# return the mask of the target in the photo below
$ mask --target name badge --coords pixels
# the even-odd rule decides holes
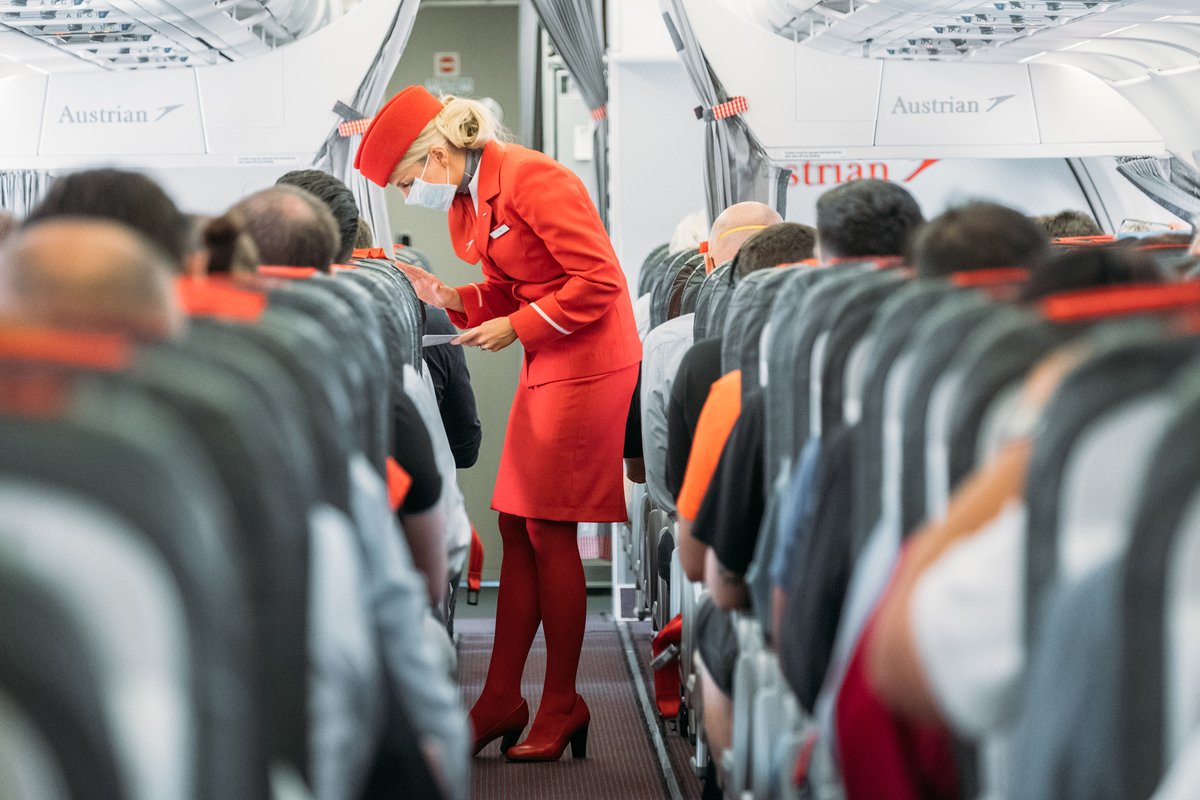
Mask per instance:
[[[505,224],[490,232],[490,238],[495,239],[508,232],[511,229]]]

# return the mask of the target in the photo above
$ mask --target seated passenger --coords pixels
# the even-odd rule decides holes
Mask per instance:
[[[224,275],[240,280],[249,279],[255,274],[260,262],[257,246],[246,230],[245,222],[238,212],[229,211],[219,217],[209,218],[197,218],[195,224],[195,241],[192,252],[188,259],[187,275]]]
[[[950,209],[918,230],[912,240],[910,261],[921,278],[946,277],[954,273],[978,270],[1019,267],[1035,269],[1050,257],[1049,239],[1035,221],[1010,208],[990,202],[973,202],[962,206]]]
[[[239,201],[231,208],[245,219],[247,231],[257,246],[261,265],[268,266],[307,267],[328,273],[337,257],[341,243],[335,218],[325,205],[315,196],[307,191],[288,185],[278,185],[255,193]]]
[[[29,214],[23,224],[28,225],[53,217],[98,217],[124,223],[145,236],[169,258],[175,272],[182,273],[188,255],[191,235],[188,219],[157,183],[142,174],[114,169],[97,169],[67,174],[55,180],[41,201]]]
[[[864,179],[843,184],[824,193],[817,201],[817,254],[823,265],[829,265],[844,261],[889,258],[903,255],[914,231],[924,220],[920,207],[910,193],[899,184],[877,179]]]
[[[374,233],[368,221],[359,215],[357,222],[357,229],[354,244],[354,249],[369,249],[374,248]]]
[[[118,333],[149,341],[166,338],[182,331],[183,319],[170,281],[175,267],[166,255],[138,232],[122,224],[97,218],[63,217],[32,223],[11,237],[0,254],[0,315],[9,320],[74,330]]]
[[[1036,217],[1035,221],[1051,239],[1055,239],[1100,236],[1103,232],[1092,216],[1084,212],[1075,210],[1064,210],[1057,213]]]
[[[356,242],[359,232],[359,210],[352,191],[339,179],[318,169],[305,169],[288,172],[276,180],[276,185],[292,186],[306,191],[326,205],[333,218],[338,230],[338,249],[333,259],[333,263],[343,263],[349,259],[356,246]]]
[[[0,209],[0,244],[19,227],[19,221],[16,216],[4,210]]]
[[[424,349],[423,354],[431,375],[440,415],[458,469],[474,466],[481,442],[481,428],[463,347],[439,345]],[[309,192],[326,205],[338,227],[340,245],[333,263],[344,263],[350,259],[355,249],[372,247],[374,236],[369,223],[361,216],[352,191],[339,179],[320,170],[307,169],[290,172],[277,179],[277,185],[293,186]],[[426,305],[426,332],[432,334],[448,334],[457,333],[445,312]],[[451,480],[453,476],[443,475],[443,480]]]
[[[667,420],[667,405],[674,380],[682,359],[693,344],[693,313],[676,317],[650,331],[645,338],[639,385],[632,402],[640,420],[643,460],[642,468],[649,495],[657,507],[673,513],[675,494],[667,490],[666,469],[668,439]],[[778,212],[763,203],[743,202],[726,209],[713,223],[709,251],[705,255],[706,272],[712,272],[713,258],[722,258],[722,264],[734,257],[743,243],[768,224],[782,222]]]

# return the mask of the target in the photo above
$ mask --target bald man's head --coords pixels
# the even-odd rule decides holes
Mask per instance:
[[[338,227],[332,214],[324,203],[309,192],[291,185],[278,185],[249,196],[233,206],[246,221],[246,230],[259,250],[260,264],[274,266],[311,267],[327,272],[339,253],[340,241]]]
[[[121,333],[144,339],[159,339],[178,333],[183,318],[172,288],[173,261],[138,233],[118,223],[95,219],[61,217],[30,225],[11,237],[0,251],[0,315],[23,322],[77,330]]]
[[[706,259],[706,269],[709,273],[716,267],[729,261],[736,255],[742,244],[760,230],[783,221],[781,216],[776,210],[761,202],[749,201],[730,206],[717,217],[711,228],[708,241],[709,247]]]

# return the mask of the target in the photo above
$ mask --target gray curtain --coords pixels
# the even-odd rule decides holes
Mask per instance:
[[[1136,187],[1159,205],[1186,222],[1190,222],[1200,216],[1200,176],[1194,168],[1174,156],[1164,159],[1147,156],[1117,158],[1117,170]]]
[[[0,210],[9,212],[21,218],[26,216],[44,195],[52,179],[50,173],[43,171],[14,171],[0,172]]]
[[[723,210],[734,203],[753,200],[774,204],[782,216],[786,211],[786,186],[788,172],[773,165],[767,157],[763,148],[740,116],[717,119],[706,111],[730,99],[705,57],[688,20],[683,0],[660,0],[665,24],[696,91],[704,124],[706,148],[705,182],[710,223]]]
[[[314,160],[314,166],[338,177],[353,190],[361,215],[371,224],[377,244],[390,250],[391,228],[383,189],[370,182],[353,168],[354,156],[362,136],[341,137],[335,125]],[[371,67],[364,78],[350,105],[365,116],[371,117],[383,103],[388,85],[407,42],[418,8],[419,0],[397,0],[396,12],[389,31]]]
[[[597,180],[597,206],[602,218],[607,224],[608,192],[608,175],[607,152],[608,132],[606,110],[608,100],[603,23],[601,0],[531,0],[542,24],[578,87],[596,122],[594,133],[594,162]]]

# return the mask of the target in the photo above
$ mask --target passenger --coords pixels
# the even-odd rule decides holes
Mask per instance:
[[[1050,257],[1050,242],[1042,228],[1034,221],[1013,209],[990,202],[973,202],[945,212],[918,230],[913,238],[910,259],[920,278],[946,277],[954,273],[988,269],[1021,267],[1034,270]]]
[[[368,221],[359,215],[357,222],[357,227],[354,245],[354,249],[370,249],[374,247],[374,233]]]
[[[921,210],[913,196],[899,184],[877,179],[863,179],[842,184],[822,194],[816,203],[818,237],[817,254],[823,264],[832,264],[847,260],[894,257],[904,254],[914,231],[924,220]]]
[[[729,614],[723,609],[746,605],[740,586],[734,599],[726,586],[717,584],[708,556],[711,538],[693,536],[693,521],[703,514],[703,502],[728,436],[741,411],[742,390],[740,370],[715,379],[720,374],[722,337],[715,337],[696,344],[685,356],[672,390],[668,415],[668,472],[673,490],[678,485],[678,546],[683,567],[690,580],[704,580],[711,591],[720,596],[715,607],[712,599],[705,598],[698,611],[696,628],[701,658],[698,668],[703,696],[705,732],[717,765],[731,741],[732,667],[738,653]],[[785,222],[768,226],[747,238],[735,255],[732,278],[737,281],[758,270],[798,263],[813,257],[817,232],[808,226]],[[741,462],[742,474],[749,477],[737,493],[751,502],[763,491],[749,476],[761,475],[761,449],[757,457]]]
[[[0,244],[18,228],[20,223],[16,216],[4,210],[0,209]]]
[[[1104,287],[1125,284],[1150,284],[1163,282],[1163,277],[1148,254],[1131,248],[1106,246],[1071,251],[1050,259],[1034,269],[1021,290],[1020,297],[1022,301],[1034,301],[1051,295],[1083,289]]]
[[[951,501],[944,519],[923,529],[907,542],[887,589],[865,631],[837,705],[860,709],[854,724],[839,733],[839,748],[852,750],[857,768],[843,773],[850,785],[878,787],[864,763],[876,757],[868,754],[867,730],[895,729],[898,742],[921,733],[937,738],[944,724],[973,740],[1010,725],[1016,710],[1014,689],[1024,662],[1023,605],[1025,509],[1021,500],[1032,450],[1031,427],[1061,381],[1088,353],[1086,345],[1067,346],[1046,358],[1029,374],[1022,393],[1021,410],[1013,417],[1025,421],[1006,447],[989,463],[964,480]],[[954,772],[952,756],[918,764],[908,743],[894,767],[899,773],[931,779],[929,770]],[[999,791],[994,774],[983,777],[990,790]],[[848,796],[868,797],[868,791],[848,791]],[[887,715],[896,714],[900,722],[892,722]],[[875,709],[868,717],[861,709]]]
[[[683,217],[676,226],[667,248],[670,253],[677,253],[698,248],[701,242],[705,241],[709,233],[705,212],[701,210],[689,214]]]
[[[705,255],[705,272],[710,273],[718,267],[732,260],[744,243],[757,232],[769,226],[784,222],[778,211],[763,203],[755,201],[747,201],[732,205],[723,211],[712,224],[708,237],[708,249]]]
[[[23,224],[28,225],[53,217],[99,217],[124,223],[144,235],[169,257],[175,272],[182,273],[189,252],[190,226],[187,218],[157,183],[142,174],[114,169],[97,169],[68,174],[55,180],[40,203],[31,211]]]
[[[462,348],[447,345],[424,348],[423,357],[430,371],[439,412],[458,469],[472,467],[477,459],[481,439],[481,428],[469,372]],[[320,170],[309,169],[290,172],[278,179],[277,185],[293,186],[308,191],[327,205],[339,229],[340,251],[334,259],[335,263],[349,261],[355,249],[372,247],[374,237],[369,223],[361,216],[352,192],[341,180]],[[426,332],[432,334],[452,334],[457,332],[444,311],[426,305]],[[443,475],[444,481],[453,478]]]
[[[1086,237],[1101,236],[1103,232],[1092,216],[1084,212],[1075,210],[1064,210],[1057,213],[1035,217],[1035,221],[1051,239],[1056,239]]]
[[[333,259],[333,263],[342,263],[348,260],[356,246],[359,229],[359,210],[352,191],[348,186],[336,177],[317,169],[293,170],[278,178],[275,185],[289,185],[306,191],[321,201],[329,210],[338,228],[339,248]]]
[[[510,418],[494,501],[505,543],[494,642],[487,683],[471,714],[477,750],[499,737],[511,760],[558,760],[568,744],[584,756],[590,713],[575,687],[586,614],[586,586],[576,538],[578,521],[623,521],[626,516],[620,471],[623,428],[641,354],[625,279],[596,210],[575,174],[541,154],[497,141],[497,123],[483,104],[458,98],[437,99],[420,87],[407,87],[375,116],[360,145],[355,164],[374,183],[399,187],[408,203],[448,212],[455,252],[470,263],[482,262],[484,281],[454,289],[424,270],[400,264],[425,302],[451,310],[454,324],[468,329],[457,342],[495,352],[520,339],[527,356]],[[547,641],[546,679],[538,715],[524,744],[508,747],[527,725],[528,706],[521,696],[521,676],[540,618]]]
[[[260,263],[257,247],[247,231],[244,220],[237,211],[229,211],[219,217],[209,218],[198,218],[196,225],[197,230],[196,245],[188,261],[187,275],[226,275],[236,279],[247,279],[254,275]]]
[[[703,580],[705,547],[691,536],[691,528],[729,431],[741,410],[741,372],[721,377],[721,354],[724,336],[715,336],[695,344],[682,359],[671,393],[667,415],[666,485],[671,495],[679,498],[679,541],[681,560],[685,573],[693,581]],[[815,252],[816,232],[812,227],[781,221],[749,237],[732,257],[736,256],[733,280],[739,280],[757,270],[797,263],[812,258]],[[692,443],[699,429],[702,411],[718,378],[722,384],[700,441]],[[693,451],[697,453],[697,465],[694,473],[690,463]],[[685,475],[690,474],[691,482],[685,495]]]
[[[142,235],[123,224],[97,218],[61,217],[29,224],[8,239],[0,253],[0,315],[11,320],[74,330],[120,333],[151,342],[181,333],[184,319],[170,281],[175,268],[170,258]]]
[[[232,208],[245,219],[247,231],[257,246],[261,265],[312,268],[328,273],[338,254],[341,244],[335,219],[324,203],[308,191],[288,185],[282,184],[255,193],[239,201]]]

